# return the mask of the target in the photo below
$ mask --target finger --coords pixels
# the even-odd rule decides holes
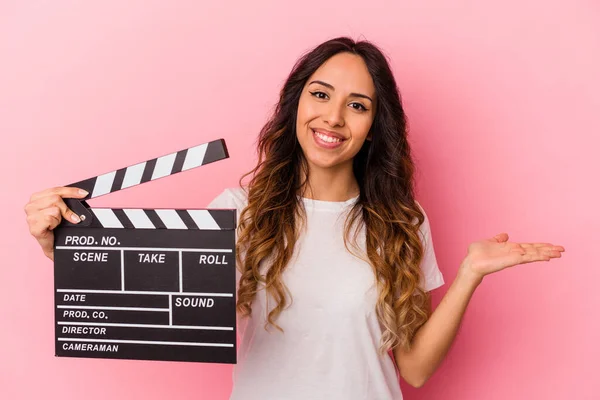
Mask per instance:
[[[86,197],[89,193],[82,189],[75,187],[56,187],[48,189],[33,194],[30,199],[30,202],[37,200],[40,198],[52,195],[58,195],[64,198],[81,198]]]
[[[54,194],[41,197],[36,200],[32,201],[25,206],[25,212],[28,214],[38,212],[42,210],[46,209],[57,204],[57,203],[63,199],[57,194]]]
[[[534,249],[532,250],[547,251],[556,252],[556,251],[560,252],[564,252],[565,248],[562,246],[553,245],[552,243],[521,243],[518,247],[525,250]]]
[[[532,260],[525,260],[519,263],[522,265],[522,264],[526,264],[531,263],[544,261],[546,262],[550,261],[549,259],[545,259],[543,260],[539,259],[536,259]]]
[[[528,262],[541,261],[548,261],[554,258],[561,258],[561,252],[557,251],[538,248],[530,248],[522,254],[522,258]]]
[[[81,222],[81,220],[79,216],[69,208],[68,207],[61,197],[57,202],[56,205],[60,210],[62,216],[69,221],[76,224],[80,222]]]
[[[562,252],[556,250],[546,249],[541,251],[540,250],[540,254],[552,258],[561,258],[562,256]]]
[[[79,223],[80,219],[78,215],[71,210],[66,204],[61,196],[57,194],[53,194],[51,195],[45,196],[28,204],[25,209],[27,214],[33,214],[42,211],[51,207],[58,207],[62,216],[68,220],[73,223]]]
[[[519,245],[523,247],[530,248],[548,247],[552,247],[556,246],[551,243],[520,243]],[[559,246],[557,247],[561,247],[563,246]]]
[[[28,216],[30,232],[37,240],[45,239],[49,235],[50,231],[54,229],[60,223],[61,217],[61,213],[59,207],[53,206],[34,214]]]
[[[542,246],[534,247],[533,249],[540,252],[553,252],[553,253],[557,252],[559,253],[564,251],[564,249],[562,246],[548,245],[546,246]]]
[[[34,221],[30,221],[30,233],[36,238],[44,253],[49,259],[54,260],[54,235],[52,230],[60,223],[61,215],[59,208],[54,206],[27,217],[30,219],[35,219]]]
[[[552,258],[550,257],[535,253],[529,253],[521,255],[521,260],[520,264],[530,263],[534,262],[543,261],[548,261]]]

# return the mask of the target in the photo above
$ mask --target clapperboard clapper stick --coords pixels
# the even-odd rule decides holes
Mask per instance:
[[[219,139],[68,185],[85,189],[90,193],[84,200],[65,199],[68,206],[82,217],[82,222],[75,225],[64,219],[55,231],[54,254],[55,314],[56,356],[72,357],[236,363],[235,264],[235,238],[236,210],[190,209],[133,209],[91,208],[85,200],[97,197],[204,165],[229,157],[224,140]]]

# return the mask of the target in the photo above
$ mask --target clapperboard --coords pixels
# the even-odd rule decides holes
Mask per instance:
[[[83,220],[77,225],[64,220],[55,230],[54,255],[55,314],[55,350],[57,356],[72,357],[236,363],[235,274],[235,238],[236,210],[196,209],[132,209],[90,208],[85,200],[97,197],[204,165],[228,157],[225,141],[219,139],[68,185],[87,190],[90,194],[81,200],[65,199],[68,206]]]

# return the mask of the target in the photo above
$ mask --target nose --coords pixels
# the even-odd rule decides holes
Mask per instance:
[[[338,126],[342,127],[344,124],[343,105],[338,105],[331,102],[325,112],[323,116],[324,122],[333,127]]]

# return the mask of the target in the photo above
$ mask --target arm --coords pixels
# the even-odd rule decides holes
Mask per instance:
[[[459,326],[465,311],[473,293],[481,281],[480,277],[469,274],[469,271],[461,266],[457,275],[450,288],[428,320],[415,334],[410,352],[406,352],[398,347],[394,350],[394,357],[401,375],[406,382],[415,387],[421,387],[437,369],[446,355],[458,331]],[[431,309],[430,297],[429,299],[429,308]]]
[[[553,258],[559,258],[565,250],[562,246],[556,246],[549,243],[514,243],[508,242],[508,235],[504,233],[492,238],[473,243],[469,246],[467,255],[461,264],[456,277],[449,289],[436,309],[425,324],[421,326],[413,338],[411,351],[406,352],[397,347],[393,352],[398,367],[401,375],[408,383],[415,387],[420,387],[430,378],[446,355],[455,337],[467,306],[475,290],[486,275],[517,265],[539,261],[548,261]]]

